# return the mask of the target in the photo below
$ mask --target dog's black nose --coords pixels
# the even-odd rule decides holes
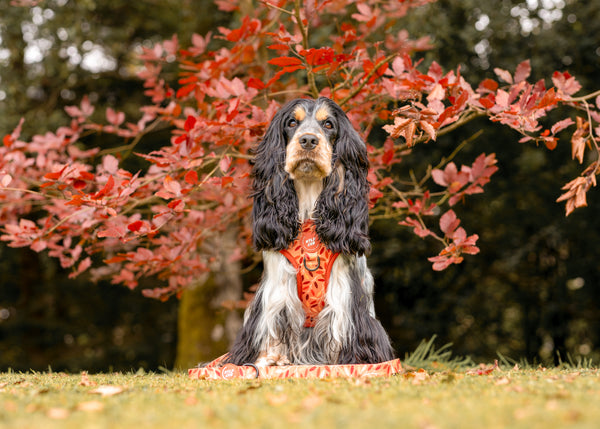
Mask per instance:
[[[316,136],[310,134],[306,134],[301,137],[299,141],[302,148],[309,151],[315,148],[318,144],[318,140]]]

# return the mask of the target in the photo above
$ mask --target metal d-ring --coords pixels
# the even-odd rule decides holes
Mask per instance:
[[[259,369],[255,364],[251,363],[245,363],[241,366],[248,366],[252,367],[256,371],[256,375],[255,378],[259,378]]]
[[[320,258],[318,254],[317,256],[317,264],[316,268],[312,269],[309,268],[306,263],[306,255],[304,255],[303,262],[304,266],[306,269],[307,270],[313,272],[320,268]]]

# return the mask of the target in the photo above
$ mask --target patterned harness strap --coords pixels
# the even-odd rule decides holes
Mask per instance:
[[[280,251],[297,270],[297,285],[298,295],[303,307],[306,316],[304,326],[309,327],[315,326],[317,316],[325,306],[325,298],[332,266],[339,254],[331,251],[319,240],[313,220],[307,220],[302,225],[298,238],[286,249]]]

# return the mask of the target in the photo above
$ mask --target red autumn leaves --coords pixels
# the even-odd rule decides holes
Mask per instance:
[[[339,103],[369,145],[372,214],[395,218],[420,237],[439,241],[441,253],[429,259],[437,271],[462,261],[463,255],[477,253],[477,234],[468,234],[458,218],[463,200],[481,192],[497,169],[495,154],[482,154],[463,166],[445,158],[412,177],[400,165],[418,143],[438,144],[439,137],[479,116],[512,128],[527,142],[553,149],[564,134],[570,134],[573,158],[583,164],[598,147],[600,98],[574,97],[581,85],[567,72],[554,72],[550,89],[543,81],[528,83],[532,67],[524,60],[513,73],[495,68],[495,75],[475,85],[466,81],[458,68],[446,72],[435,61],[427,67],[413,60],[414,53],[429,48],[428,39],[411,40],[405,31],[389,31],[392,21],[427,0],[361,4],[347,0],[334,0],[326,2],[262,3],[230,28],[216,28],[214,34],[194,35],[187,46],[174,37],[143,50],[139,57],[145,64],[138,74],[148,99],[133,122],[116,106],[100,110],[88,97],[65,109],[70,121],[67,126],[27,139],[21,138],[22,123],[4,137],[0,150],[0,218],[3,226],[0,238],[11,246],[28,246],[37,251],[47,250],[75,275],[90,270],[93,278],[105,277],[134,289],[142,277],[154,277],[159,285],[142,293],[163,300],[195,282],[220,255],[218,251],[222,233],[230,228],[239,231],[234,259],[249,253],[249,175],[252,150],[280,106],[288,99],[306,95],[331,97]],[[586,204],[586,192],[595,185],[600,165],[592,160],[579,177],[567,184],[559,201],[566,201],[567,213]],[[122,143],[117,149],[86,148],[88,134],[108,135]],[[143,141],[157,131],[169,134],[159,146],[145,151]],[[573,108],[554,123],[544,124],[547,112],[561,106]],[[132,172],[123,167],[129,156],[137,156],[145,167]],[[382,128],[389,134],[381,145],[370,133]],[[337,22],[326,39],[321,36],[327,22]],[[223,9],[236,9],[237,1],[218,2]]]

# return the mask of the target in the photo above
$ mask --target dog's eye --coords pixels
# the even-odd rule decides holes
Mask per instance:
[[[333,128],[333,124],[330,120],[326,120],[323,125],[324,127],[324,128],[328,129],[332,129]]]
[[[288,123],[288,127],[293,128],[297,126],[298,124],[298,122],[294,119],[290,119]]]

